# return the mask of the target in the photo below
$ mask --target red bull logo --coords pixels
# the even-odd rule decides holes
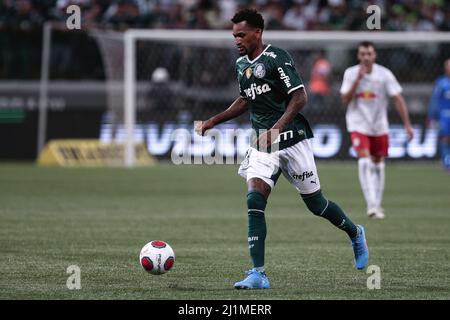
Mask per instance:
[[[367,100],[375,99],[376,98],[376,94],[374,92],[366,90],[367,91],[364,91],[357,93],[356,97],[360,99]]]

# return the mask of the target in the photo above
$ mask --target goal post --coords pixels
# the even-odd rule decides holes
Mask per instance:
[[[175,86],[183,82],[183,75],[189,72],[193,74],[193,82],[197,81],[199,65],[184,63],[182,57],[178,69],[170,64],[170,58],[165,59],[164,55],[174,48],[183,54],[188,55],[197,48],[201,48],[202,57],[212,63],[217,69],[215,75],[229,73],[225,77],[233,78],[234,67],[232,58],[227,61],[222,59],[225,51],[228,56],[231,51],[237,59],[237,54],[234,50],[234,40],[230,31],[220,30],[177,30],[155,29],[130,29],[122,33],[115,34],[122,39],[123,47],[123,65],[114,64],[116,68],[123,68],[123,79],[114,79],[123,84],[123,123],[125,136],[122,141],[125,145],[125,167],[131,167],[135,165],[134,145],[136,137],[137,112],[139,101],[138,95],[141,87],[145,87],[140,78],[144,72],[150,74],[159,60],[167,60],[165,63],[174,68],[175,72],[181,75],[174,81]],[[446,32],[386,32],[310,31],[306,32],[292,31],[264,31],[263,37],[264,41],[288,50],[302,50],[298,57],[305,57],[307,51],[325,49],[330,52],[329,57],[339,66],[339,70],[343,70],[356,60],[354,56],[349,57],[348,52],[355,49],[356,44],[363,41],[373,41],[379,48],[392,49],[394,53],[391,59],[393,64],[404,62],[406,56],[410,59],[416,59],[414,55],[422,55],[431,57],[443,55],[439,52],[443,43],[449,55],[450,33]],[[436,60],[427,61],[431,66],[422,66],[424,60],[418,57],[416,63],[409,67],[430,70],[430,75],[425,75],[417,81],[427,84],[426,92],[432,84],[431,77],[442,69]],[[195,97],[196,93],[201,96],[208,90],[208,87],[179,85],[178,95],[185,97]],[[229,85],[225,84],[220,88],[215,88],[215,96],[225,92]],[[104,60],[112,59],[113,53],[103,50],[102,55]],[[105,31],[96,31],[96,39],[103,39]],[[423,109],[426,98],[423,91],[420,104]],[[416,72],[415,78],[420,78],[420,72]],[[336,79],[336,84],[342,79]],[[165,44],[169,49],[163,48]],[[162,46],[156,49],[156,45]]]
[[[135,40],[136,39],[132,31],[130,31],[125,33],[124,41],[125,43],[125,50],[124,55],[125,61],[124,78],[124,95],[125,99],[124,108],[124,122],[126,134],[124,155],[125,157],[124,162],[126,167],[130,168],[135,165],[134,133],[134,125],[136,121],[136,71],[135,48],[136,45]]]
[[[41,72],[40,79],[39,100],[38,124],[37,141],[37,151],[36,153],[38,156],[43,149],[46,141],[47,121],[48,93],[48,87],[50,68],[50,56],[51,42],[52,22],[45,22],[43,28],[42,44],[41,63]]]

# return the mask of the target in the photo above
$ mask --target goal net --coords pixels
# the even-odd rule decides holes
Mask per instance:
[[[238,95],[238,87],[234,67],[238,55],[230,31],[168,30],[129,30],[123,33],[99,31],[93,32],[101,51],[108,80],[108,115],[101,127],[100,137],[104,141],[118,141],[126,144],[125,160],[126,166],[133,166],[135,161],[133,144],[144,142],[151,154],[159,158],[173,159],[174,155],[182,154],[188,158],[210,154],[220,157],[243,158],[248,146],[248,136],[228,134],[234,130],[250,128],[248,115],[244,115],[217,128],[222,141],[212,146],[208,138],[197,138],[194,132],[194,120],[203,120],[225,109]],[[437,157],[437,131],[426,127],[425,122],[434,81],[443,73],[443,61],[450,56],[450,38],[447,33],[389,32],[319,32],[265,31],[263,37],[265,42],[286,49],[294,59],[298,71],[308,91],[309,101],[303,112],[312,124],[315,135],[313,146],[316,157],[325,159],[348,158],[354,156],[345,127],[345,110],[340,101],[339,91],[344,70],[348,67],[357,63],[356,44],[362,41],[373,41],[377,48],[377,62],[391,69],[401,84],[416,133],[414,140],[408,144],[400,119],[392,107],[389,112],[390,124],[390,142],[389,157],[395,159],[431,159]],[[181,129],[185,133],[182,138],[177,134]]]

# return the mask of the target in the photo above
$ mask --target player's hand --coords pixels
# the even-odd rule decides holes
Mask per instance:
[[[277,130],[271,129],[261,134],[258,139],[258,146],[259,150],[267,150],[268,148],[278,136],[279,135],[279,131]]]
[[[413,139],[414,135],[414,131],[411,125],[407,125],[409,126],[405,126],[405,130],[407,134],[408,138],[408,142],[409,142]]]
[[[207,120],[205,121],[201,121],[196,124],[195,131],[198,135],[203,136],[207,130],[211,129],[215,126],[214,125],[211,120]]]
[[[364,64],[360,64],[358,74],[357,76],[358,80],[361,80],[367,72],[368,71],[367,67]]]

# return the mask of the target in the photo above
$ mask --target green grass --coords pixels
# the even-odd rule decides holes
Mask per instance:
[[[354,221],[365,225],[371,253],[370,263],[381,267],[381,290],[368,290],[366,284],[368,273],[354,270],[352,252],[347,236],[324,220],[310,214],[292,187],[282,178],[271,196],[267,210],[268,236],[266,244],[266,268],[273,289],[262,291],[236,291],[232,286],[250,266],[246,240],[247,217],[245,203],[246,188],[243,179],[237,176],[235,166],[180,166],[162,165],[152,168],[130,170],[120,169],[79,169],[41,168],[27,164],[0,164],[0,299],[331,299],[450,299],[450,175],[444,175],[437,163],[408,165],[389,163],[387,167],[387,185],[384,204],[387,216],[384,221],[369,221],[365,215],[365,207],[358,182],[356,162],[345,164],[318,163],[323,190],[326,195],[342,206]],[[139,266],[138,255],[143,244],[154,239],[167,240],[175,250],[176,260],[173,270],[162,276],[149,275]],[[68,265],[78,265],[81,269],[81,290],[67,290]]]

